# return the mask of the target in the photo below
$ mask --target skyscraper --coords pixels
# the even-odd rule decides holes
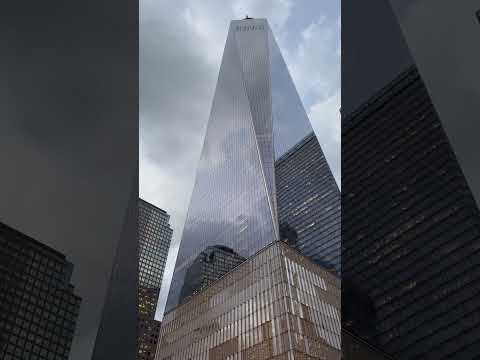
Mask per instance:
[[[81,299],[74,294],[74,286],[69,282],[74,266],[67,261],[63,254],[5,225],[0,222],[0,358],[7,360],[40,359],[68,359],[73,338],[80,307]]]
[[[300,249],[313,258],[339,265],[340,246],[339,235],[340,222],[334,219],[333,211],[340,212],[340,200],[338,190],[315,137],[307,116],[266,19],[246,19],[231,22],[228,34],[193,192],[166,307],[167,311],[178,304],[188,268],[200,253],[209,247],[218,245],[226,246],[242,257],[248,257],[280,237],[280,221],[287,222],[298,235],[297,243]],[[296,167],[301,172],[310,173],[309,166],[315,166],[313,162],[320,166],[315,176],[302,178],[296,176],[289,166]],[[318,214],[321,222],[316,223],[308,214],[309,210]],[[317,202],[323,196],[327,197],[325,202]],[[327,193],[335,187],[333,194]],[[330,206],[336,210],[329,211]]]
[[[480,306],[478,300],[480,288],[480,213],[423,82],[415,67],[411,67],[400,75],[357,110],[342,118],[342,276],[361,288],[373,306],[374,312],[370,321],[375,325],[373,340],[397,359],[471,359],[480,357]],[[356,296],[342,296],[343,308],[359,300]],[[352,330],[362,336],[362,330],[353,326]],[[351,319],[343,317],[342,322],[348,325]]]
[[[142,199],[139,199],[139,213],[138,217],[139,227],[139,282],[141,286],[156,288],[161,288],[163,273],[168,255],[173,231],[169,223],[170,216],[165,211]]]
[[[139,329],[138,348],[138,360],[150,360],[154,358],[157,341],[161,322],[155,321],[155,312],[162,281],[164,269],[170,246],[173,231],[169,224],[169,215],[163,210],[149,203],[142,199],[138,199],[138,205],[139,209],[138,216],[139,265],[139,281],[138,296],[139,316],[138,331]]]
[[[296,232],[297,237],[294,246],[298,248],[301,252],[326,268],[332,268],[340,272],[341,264],[339,246],[341,234],[340,223],[341,225],[340,192],[326,161],[321,148],[313,132],[303,139],[275,162],[275,170],[277,194],[278,218],[280,226],[287,226]]]

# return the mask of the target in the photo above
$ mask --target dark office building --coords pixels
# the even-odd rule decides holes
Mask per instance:
[[[480,302],[480,214],[421,78],[415,68],[409,68],[353,113],[345,114],[342,120],[342,276],[364,291],[365,299],[373,303],[374,342],[384,350],[398,359],[472,359],[480,357]],[[358,299],[354,296],[342,296],[342,309]],[[362,330],[352,325],[351,331],[362,338]],[[360,322],[343,317],[342,322],[352,324]]]
[[[0,358],[4,360],[49,359],[68,359],[78,317],[81,299],[74,294],[74,288],[70,281],[73,265],[67,261],[64,255],[17,231],[5,225],[0,222]]]
[[[139,198],[139,212],[138,219],[139,231],[138,235],[139,247],[139,281],[138,296],[139,316],[138,329],[139,333],[138,344],[138,360],[150,360],[154,359],[156,346],[161,322],[155,321],[155,311],[162,282],[163,274],[170,246],[173,231],[169,224],[169,220],[170,216],[163,210]]]
[[[138,360],[147,360],[154,359],[161,322],[155,320],[155,315],[160,289],[158,288],[139,287],[139,321],[138,326],[139,336],[138,340],[139,348]]]
[[[342,335],[342,360],[394,360],[391,356],[387,354],[381,349],[375,346],[361,338],[346,330],[342,327],[341,333]]]
[[[372,299],[366,290],[360,287],[358,283],[353,282],[344,276],[342,279],[342,305],[341,309],[342,313],[342,329],[350,333],[361,335],[361,339],[371,344],[375,344],[376,330],[376,320],[375,307]]]
[[[197,293],[213,282],[217,280],[227,273],[231,271],[246,259],[237,254],[231,249],[225,246],[218,245],[209,247],[200,253],[186,272],[184,287],[182,288],[180,301],[182,302],[189,297]]]
[[[275,174],[277,194],[278,217],[281,231],[283,226],[288,226],[297,233],[294,246],[303,254],[325,267],[334,268],[339,272],[341,267],[340,254],[341,221],[340,192],[324,156],[315,134],[311,133],[275,162]]]
[[[155,288],[160,288],[161,286],[164,268],[168,255],[173,231],[169,224],[169,220],[170,216],[163,210],[149,203],[142,199],[139,199],[139,213],[138,217],[139,229],[139,283],[143,286]]]
[[[138,295],[139,297],[139,313],[141,317],[148,318],[154,318],[155,313],[160,289],[154,288],[140,287]]]
[[[330,267],[340,268],[339,193],[315,136],[309,120],[267,20],[249,18],[242,20],[234,20],[230,24],[202,151],[166,307],[167,312],[180,303],[182,292],[189,293],[194,286],[185,282],[193,261],[207,248],[218,245],[228,247],[241,257],[248,258],[266,246],[280,239],[295,243],[299,250]]]

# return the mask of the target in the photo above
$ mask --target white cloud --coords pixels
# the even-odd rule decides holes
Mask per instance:
[[[338,184],[340,187],[341,168],[340,163],[341,139],[340,106],[341,97],[340,86],[340,36],[339,32],[340,18],[328,18],[323,15],[318,19],[311,23],[301,31],[298,44],[291,50],[286,52],[286,60],[294,82],[303,101],[315,132]]]
[[[333,95],[340,87],[340,58],[337,50],[339,47],[339,35],[336,24],[337,19],[328,19],[322,15],[317,21],[310,24],[301,32],[300,40],[294,50],[286,52],[286,61],[289,66],[290,71],[301,97],[306,102],[314,102],[319,99],[325,99]]]

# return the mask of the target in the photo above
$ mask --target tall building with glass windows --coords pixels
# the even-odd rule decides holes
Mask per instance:
[[[280,227],[287,226],[296,232],[297,237],[294,245],[300,251],[324,267],[334,269],[340,272],[341,264],[339,246],[341,234],[341,223],[340,192],[326,161],[321,148],[313,132],[312,132],[276,161],[275,164],[278,216]]]
[[[415,66],[409,67],[355,111],[342,117],[342,290],[350,290],[342,296],[342,310],[349,310],[342,318],[342,326],[359,336],[368,338],[397,359],[480,359],[480,301],[480,212],[423,81]]]
[[[160,288],[166,261],[168,256],[173,231],[169,223],[170,215],[165,211],[142,199],[139,199],[139,212],[138,216],[139,232],[139,282],[142,286],[154,288]]]
[[[161,328],[156,360],[203,359],[213,360],[230,359],[314,359],[341,360],[340,279],[330,271],[324,269],[282,241],[276,241],[258,252],[221,278],[165,315]]]
[[[139,277],[138,300],[139,311],[138,332],[138,360],[150,360],[154,358],[157,341],[160,327],[160,322],[155,320],[155,311],[162,282],[164,269],[168,254],[173,231],[169,224],[169,220],[170,216],[163,210],[149,203],[142,199],[139,199],[138,225],[139,257]]]
[[[248,19],[231,22],[228,34],[195,183],[177,259],[166,308],[167,312],[180,303],[182,288],[189,287],[185,282],[187,271],[201,252],[210,247],[219,245],[228,247],[240,256],[246,258],[280,238],[280,227],[287,224],[297,235],[298,248],[314,259],[333,265],[339,270],[340,246],[339,222],[340,194],[319,145],[271,30],[266,19]]]
[[[65,360],[69,359],[70,349],[75,331],[81,300],[74,292],[74,288],[70,281],[74,265],[67,261],[63,254],[4,224],[0,223],[0,358],[7,360],[40,359],[57,359]]]

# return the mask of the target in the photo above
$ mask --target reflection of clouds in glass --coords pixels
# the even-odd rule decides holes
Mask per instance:
[[[219,244],[221,245],[207,246],[189,265],[184,277],[184,281],[180,293],[180,302],[183,302],[196,293],[232,270],[246,259],[239,255],[232,249],[227,246]]]
[[[248,25],[254,30],[248,31],[235,31],[239,59],[241,60],[243,79],[244,86],[248,97],[251,110],[252,121],[255,132],[257,145],[262,167],[262,172],[269,197],[270,207],[272,210],[272,217],[276,218],[275,205],[275,198],[273,158],[272,156],[273,150],[271,92],[269,67],[268,30],[263,19],[249,20]]]
[[[252,253],[252,249],[258,246],[259,238],[254,235],[259,234],[270,226],[270,218],[253,216],[241,215],[234,219],[227,216],[220,221],[212,221],[204,216],[193,219],[189,214],[189,221],[186,223],[182,240],[182,250],[178,255],[175,267],[175,273],[173,277],[168,298],[167,311],[171,306],[179,301],[181,290],[184,287],[185,275],[192,262],[197,258],[199,252],[202,248],[199,242],[192,243],[191,238],[196,239],[195,234],[202,230],[208,235],[214,235],[202,244],[205,248],[219,244],[226,245],[243,257],[249,257]],[[270,243],[273,239],[268,239],[264,244]],[[185,244],[195,244],[195,246],[185,246]],[[265,201],[265,199],[259,199],[258,202]],[[239,235],[235,240],[235,234]],[[246,237],[241,237],[245,233]]]

